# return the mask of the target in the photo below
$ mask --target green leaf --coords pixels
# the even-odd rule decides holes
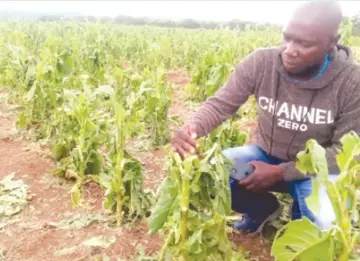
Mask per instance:
[[[72,188],[70,192],[71,194],[71,199],[72,207],[75,208],[79,206],[81,199],[81,191],[79,187],[79,184],[75,184]]]
[[[35,82],[28,92],[26,94],[24,98],[24,100],[28,102],[32,100],[34,96],[35,92],[37,88],[37,86],[36,82]]]
[[[17,120],[16,125],[20,128],[25,128],[27,124],[27,120],[25,119],[27,119],[24,112],[20,112],[18,118],[18,122]]]
[[[305,150],[298,153],[296,165],[297,169],[305,174],[309,173],[313,175],[315,174],[321,181],[327,180],[328,176],[328,170],[326,156],[326,150],[315,141],[316,140],[310,139],[306,144]]]
[[[354,161],[354,157],[358,156],[360,153],[360,139],[358,135],[354,132],[349,132],[342,137],[340,141],[341,141],[342,147],[339,151],[338,156],[337,154],[336,160],[340,170],[342,171],[346,171],[350,169],[355,162]]]
[[[162,183],[160,187],[162,190],[159,191],[158,196],[158,200],[153,208],[152,212],[149,218],[148,217],[149,228],[150,226],[149,234],[151,235],[161,229],[168,218],[170,210],[175,202],[176,194],[172,193],[169,193],[168,190],[170,190],[173,185],[170,179],[166,178]]]
[[[271,253],[275,258],[276,261],[290,261],[294,260],[309,261],[333,261],[333,255],[331,246],[333,238],[330,231],[322,233],[318,227],[306,218],[303,219],[292,221],[278,231],[272,246]]]
[[[320,202],[319,191],[320,193],[320,184],[319,180],[314,178],[313,180],[312,178],[312,192],[305,200],[308,207],[316,216],[319,213],[321,205]]]
[[[171,208],[174,203],[174,199],[169,196],[162,196],[157,203],[150,216],[148,220],[149,225],[150,229],[149,234],[151,235],[153,234],[163,227],[168,218],[169,214]]]

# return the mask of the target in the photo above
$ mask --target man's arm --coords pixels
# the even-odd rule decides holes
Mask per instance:
[[[224,121],[236,113],[240,106],[244,104],[250,95],[254,94],[255,84],[255,75],[256,71],[260,72],[259,70],[263,59],[259,58],[258,51],[255,51],[238,64],[236,68],[232,73],[227,83],[217,91],[215,95],[207,99],[205,103],[201,105],[191,118],[185,125],[195,125],[197,137],[201,137],[210,133]]]
[[[338,152],[338,150],[341,146],[340,140],[343,136],[351,131],[355,131],[355,132],[360,134],[360,77],[355,76],[353,82],[353,86],[354,86],[351,90],[346,96],[343,108],[341,111],[339,116],[335,123],[336,127],[334,133],[331,146],[325,148],[326,152],[327,161],[329,172],[329,174],[338,174],[339,170],[336,159]],[[296,169],[296,162],[288,162],[288,163],[279,164],[283,170],[284,178],[286,181],[293,180],[302,179],[306,177],[306,176]],[[356,70],[358,73],[359,75],[359,70]]]

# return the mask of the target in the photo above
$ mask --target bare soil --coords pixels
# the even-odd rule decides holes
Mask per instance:
[[[69,192],[73,184],[69,182],[54,176],[51,172],[55,165],[53,161],[47,157],[47,151],[38,144],[20,139],[14,130],[16,118],[16,113],[12,106],[8,105],[0,99],[0,179],[14,172],[16,179],[21,179],[28,185],[30,198],[28,206],[1,227],[0,248],[0,260],[9,261],[80,261],[101,260],[107,256],[112,260],[137,260],[136,255],[143,250],[148,255],[154,254],[161,248],[162,240],[156,235],[151,237],[147,235],[148,229],[146,224],[140,224],[132,228],[128,227],[118,228],[110,226],[105,222],[98,221],[79,229],[73,228],[62,229],[53,226],[52,222],[58,222],[78,216],[87,216],[102,215],[106,217],[106,213],[102,208],[103,192],[97,184],[89,183],[84,188],[85,202],[81,207],[74,209],[71,206],[70,196]],[[145,177],[145,187],[155,190],[166,174],[164,167],[166,153],[162,150],[149,152],[137,151],[135,156],[143,163],[146,170]],[[184,87],[190,79],[184,72],[177,71],[168,73],[168,80],[174,84],[173,94],[175,98],[169,114],[178,116],[185,121],[192,111],[183,105]],[[266,261],[273,260],[270,256],[270,245],[263,239],[259,237],[251,237],[235,233],[231,238],[246,251],[250,252],[253,260]],[[90,247],[81,243],[95,236],[115,237],[115,241],[109,248]]]

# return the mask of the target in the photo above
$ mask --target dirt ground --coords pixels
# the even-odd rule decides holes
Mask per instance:
[[[123,227],[117,228],[109,225],[106,221],[106,213],[102,208],[103,193],[97,184],[91,183],[85,186],[84,190],[86,197],[85,204],[77,209],[71,207],[69,194],[72,184],[52,175],[51,171],[55,165],[47,156],[46,150],[38,144],[22,139],[15,130],[16,110],[11,106],[6,104],[5,99],[0,99],[0,180],[11,173],[15,173],[15,179],[21,179],[28,186],[29,194],[28,204],[21,212],[5,222],[0,223],[0,260],[7,261],[64,261],[127,260],[131,261],[144,260],[138,258],[144,253],[151,256],[159,250],[163,241],[156,235],[151,237],[147,235],[147,224],[138,225],[134,228]],[[137,152],[136,156],[144,165],[146,169],[145,178],[145,187],[155,189],[159,185],[165,174],[163,167],[165,153],[161,150],[150,152]],[[168,74],[169,81],[174,84],[173,94],[176,98],[170,110],[170,116],[178,116],[184,121],[191,111],[183,105],[183,88],[190,78],[180,71],[175,71]],[[250,252],[253,260],[266,261],[274,260],[270,257],[270,246],[265,239],[257,237],[251,237],[243,235],[235,235],[231,238],[246,251]],[[96,236],[103,236],[113,243],[108,248],[92,247],[82,243]],[[69,218],[78,222],[88,220],[87,224],[80,228],[68,227],[61,227],[53,223],[69,220]],[[1,92],[2,97],[6,97],[6,93]]]

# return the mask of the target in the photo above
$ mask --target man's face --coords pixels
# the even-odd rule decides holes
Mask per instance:
[[[321,29],[316,27],[316,25],[312,26],[308,24],[292,20],[284,27],[283,32],[281,46],[281,55],[285,69],[290,73],[294,74],[298,74],[310,67],[322,63],[324,57],[327,52],[330,51],[334,44],[330,37],[325,34]]]

